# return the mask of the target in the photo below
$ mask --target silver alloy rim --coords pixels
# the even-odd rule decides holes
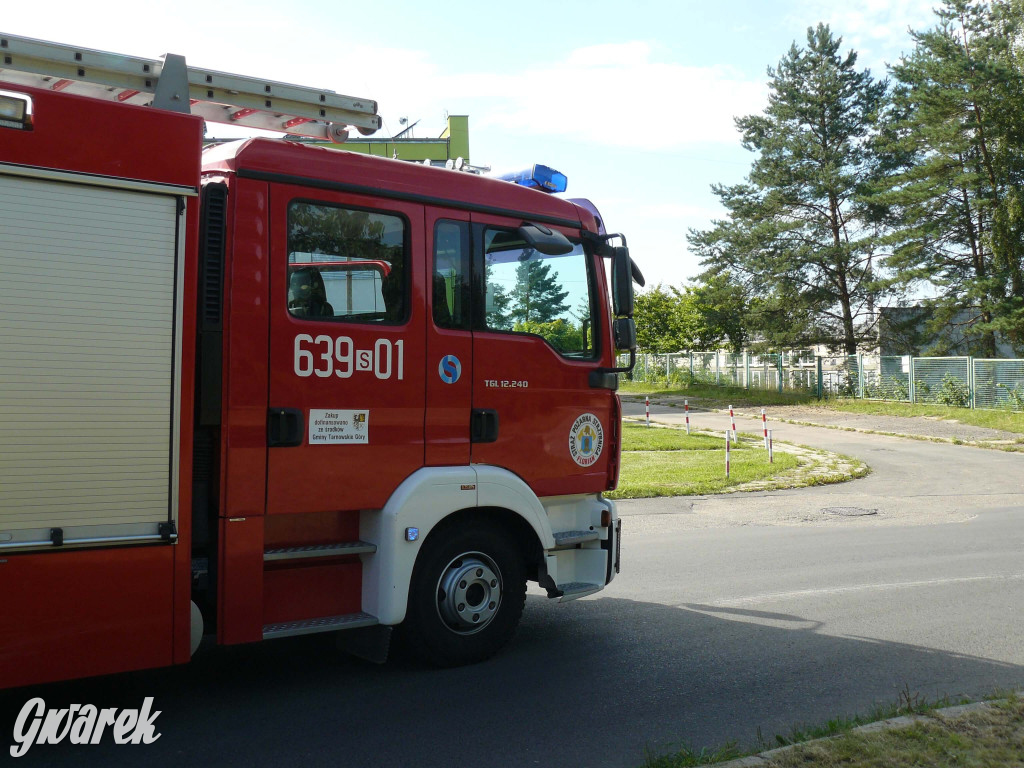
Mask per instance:
[[[452,631],[461,635],[473,634],[481,631],[491,622],[500,607],[502,586],[500,570],[491,558],[481,552],[466,552],[452,559],[442,572],[437,585],[437,610],[442,621]]]

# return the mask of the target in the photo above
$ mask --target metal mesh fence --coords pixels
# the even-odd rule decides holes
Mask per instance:
[[[861,366],[859,357],[855,355],[836,358],[834,371],[834,376],[830,377],[829,393],[842,397],[862,397],[862,387]]]
[[[886,400],[909,401],[911,392],[911,357],[907,356],[882,356],[878,358],[877,376],[871,383],[870,394],[866,394],[867,397],[873,397]]]
[[[691,375],[693,380],[703,383],[716,385],[720,383],[719,377],[718,352],[694,352],[691,356]]]
[[[924,403],[933,403],[961,407],[971,407],[970,357],[945,357],[943,358],[913,358],[913,402]]]
[[[822,397],[836,396],[940,404],[963,407],[1024,409],[1024,359],[973,359],[969,357],[926,358],[906,356],[859,355],[823,357],[804,352],[734,354],[721,350],[717,352],[683,352],[668,354],[638,354],[636,366],[628,379],[651,386],[679,388],[699,384],[810,393]],[[625,366],[629,355],[620,355],[619,366]]]
[[[974,359],[973,364],[974,398],[975,408],[1006,408],[1016,410],[1024,410],[1024,360],[1016,359]]]

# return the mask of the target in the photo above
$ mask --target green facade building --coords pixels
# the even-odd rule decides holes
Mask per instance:
[[[447,125],[439,138],[383,138],[365,137],[353,131],[349,140],[342,144],[329,145],[333,148],[385,157],[395,157],[404,160],[421,162],[427,160],[442,164],[449,160],[463,159],[466,163],[470,163],[468,127],[468,115],[450,115],[447,119]]]

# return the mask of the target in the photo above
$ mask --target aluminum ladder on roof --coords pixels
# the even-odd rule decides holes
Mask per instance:
[[[184,56],[169,53],[160,59],[146,59],[0,33],[0,80],[46,89],[62,91],[108,100],[201,115],[205,120],[342,142],[347,138],[347,128],[351,126],[367,136],[382,127],[376,101],[347,96],[331,91],[186,66]]]

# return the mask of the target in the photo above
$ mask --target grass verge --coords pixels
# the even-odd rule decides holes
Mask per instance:
[[[670,754],[656,755],[649,749],[643,768],[683,768],[715,764],[759,754],[766,768],[793,768],[811,765],[828,768],[908,768],[915,766],[1008,766],[1024,764],[1024,700],[1015,694],[1003,694],[988,707],[963,713],[938,711],[965,702],[946,698],[930,701],[905,689],[898,702],[876,708],[868,714],[836,718],[818,727],[794,727],[788,735],[778,734],[770,741],[758,730],[756,744],[750,749],[741,749],[734,743],[715,748],[695,749],[685,745]],[[894,718],[914,716],[914,720],[883,727],[860,728]]]
[[[821,402],[822,406],[829,409],[861,414],[908,417],[925,417],[953,421],[970,425],[1024,434],[1024,413],[1006,410],[977,410],[930,404],[914,404],[897,402],[838,399]]]
[[[696,383],[687,387],[669,389],[622,380],[619,391],[623,394],[639,396],[692,398],[701,409],[727,408],[730,404],[738,408],[763,407],[775,405],[800,405],[868,415],[935,418],[970,425],[1024,434],[1024,412],[1007,409],[974,409],[932,404],[913,404],[905,402],[840,398],[818,400],[813,394],[756,389],[751,390],[733,386],[715,386]]]
[[[811,394],[759,389],[749,390],[741,387],[705,385],[697,382],[685,387],[668,389],[645,383],[632,382],[622,379],[618,390],[623,394],[638,395],[689,397],[700,400],[701,407],[710,408],[726,407],[730,404],[740,407],[761,407],[771,405],[813,405],[821,402]]]
[[[852,731],[830,740],[802,745],[773,756],[765,762],[767,767],[782,768],[811,765],[827,768],[911,768],[915,766],[933,766],[937,768],[956,766],[1024,766],[1024,701],[1016,695],[987,707],[957,716],[945,716],[941,713],[935,713],[903,727],[866,731]]]
[[[632,451],[623,453],[619,487],[608,496],[618,499],[689,495],[702,495],[718,493],[730,488],[769,478],[773,475],[797,467],[800,463],[795,455],[776,450],[773,463],[769,465],[767,451],[737,450],[730,457],[731,468],[729,478],[725,476],[724,447],[717,450],[660,451]]]
[[[607,496],[622,499],[690,495],[704,495],[735,491],[772,490],[840,482],[868,474],[868,467],[855,459],[801,446],[775,444],[774,463],[769,463],[760,437],[740,434],[738,443],[733,444],[730,459],[730,478],[725,477],[724,437],[699,433],[688,435],[681,429],[625,424],[624,428],[622,464],[618,489]]]
[[[694,432],[688,435],[681,429],[652,426],[652,427],[625,424],[623,428],[623,451],[644,451],[717,450],[724,451],[724,432],[716,435]],[[732,450],[750,450],[749,444],[744,442],[739,444],[734,444]]]

